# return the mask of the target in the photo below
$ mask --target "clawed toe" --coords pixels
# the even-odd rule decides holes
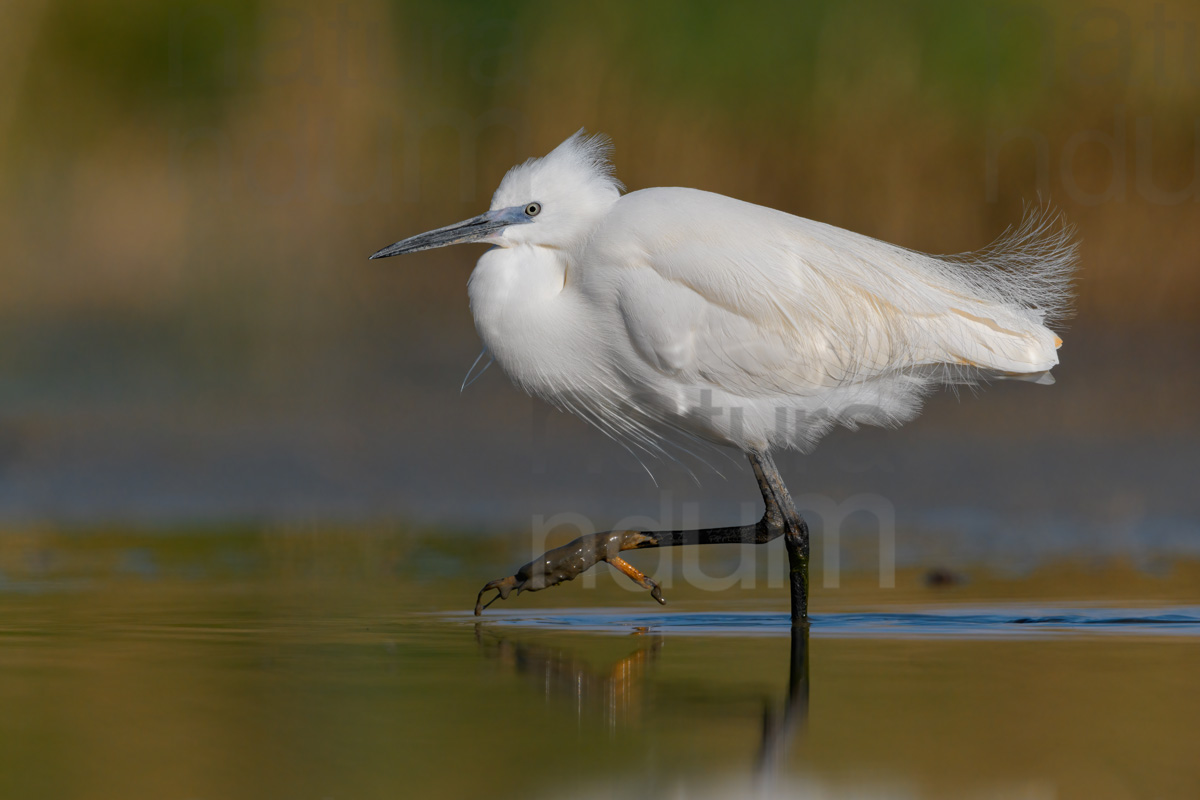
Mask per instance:
[[[520,592],[524,581],[519,581],[515,575],[501,579],[490,581],[479,592],[474,610],[474,616],[480,616],[483,610],[499,599],[507,599],[513,588]],[[484,605],[483,601],[484,594],[492,590],[496,590],[497,594]]]
[[[621,549],[635,546],[641,540],[634,531],[613,531],[582,536],[568,544],[551,550],[524,566],[511,576],[489,582],[480,590],[474,612],[476,616],[498,599],[507,599],[512,592],[537,591],[573,579],[601,561],[606,561],[628,576],[645,589],[651,589],[651,595],[659,604],[665,604],[660,586],[616,555]],[[483,600],[484,594],[494,589],[498,594],[485,604]]]

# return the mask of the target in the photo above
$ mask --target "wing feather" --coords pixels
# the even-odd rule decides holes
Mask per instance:
[[[1070,232],[1045,213],[1029,215],[1022,226],[979,253],[950,257],[929,256],[831,226],[717,195],[690,189],[649,189],[624,196],[594,235],[583,265],[584,281],[615,294],[629,337],[648,364],[683,381],[708,383],[743,396],[813,395],[902,373],[921,373],[946,382],[987,375],[1039,377],[1057,363],[1057,338],[1045,325],[1064,312],[1075,255]]]

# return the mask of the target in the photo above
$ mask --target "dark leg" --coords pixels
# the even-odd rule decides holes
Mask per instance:
[[[610,563],[652,592],[652,596],[661,603],[665,602],[657,584],[620,558],[617,553],[625,550],[684,545],[741,543],[765,544],[783,534],[789,558],[789,581],[791,596],[791,616],[793,625],[807,624],[807,607],[809,536],[807,525],[797,512],[772,459],[765,453],[750,452],[748,456],[764,499],[765,509],[763,517],[754,525],[675,531],[613,531],[585,535],[564,546],[549,551],[523,567],[513,576],[489,582],[480,592],[475,609],[476,616],[484,609],[483,595],[492,589],[498,593],[487,605],[498,599],[507,599],[511,592],[537,591],[572,579],[601,561]]]
[[[808,568],[810,545],[808,526],[795,509],[793,502],[772,459],[766,454],[749,453],[749,458],[764,496],[766,507],[764,519],[771,513],[773,504],[779,515],[789,562],[789,582],[791,598],[791,616],[793,625],[808,622]]]

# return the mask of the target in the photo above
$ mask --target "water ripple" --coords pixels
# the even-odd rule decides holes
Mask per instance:
[[[919,612],[876,612],[816,614],[811,618],[811,628],[813,637],[954,637],[1027,638],[1036,636],[1150,634],[1177,636],[1200,636],[1200,607],[1164,609],[1122,609],[1100,608],[1073,609],[995,608],[963,610],[926,609]],[[663,633],[702,635],[781,635],[791,631],[787,613],[638,613],[615,609],[578,610],[570,609],[540,614],[500,613],[483,620],[488,625],[624,634]]]

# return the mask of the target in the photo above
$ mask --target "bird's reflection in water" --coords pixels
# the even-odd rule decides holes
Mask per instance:
[[[755,771],[760,778],[766,779],[778,773],[786,759],[791,743],[797,734],[804,728],[808,712],[809,690],[808,650],[809,630],[807,626],[795,626],[791,629],[788,689],[787,696],[781,711],[768,707],[764,712],[763,736]]]
[[[600,715],[611,730],[639,721],[643,705],[642,685],[645,674],[663,647],[664,638],[642,629],[635,630],[635,649],[609,666],[601,668],[567,649],[536,644],[513,637],[495,634],[476,625],[476,638],[484,655],[512,668],[519,675],[537,683],[543,689],[548,703],[554,699],[572,699],[579,717]]]
[[[645,628],[634,629],[634,650],[606,667],[600,667],[565,648],[537,644],[476,625],[476,639],[485,657],[495,659],[543,689],[547,702],[571,699],[579,716],[600,715],[611,730],[639,722],[644,704],[643,681],[663,649],[665,638]],[[808,648],[809,632],[805,625],[791,630],[787,696],[781,705],[770,701],[764,711],[762,737],[753,772],[762,781],[767,782],[783,768],[792,742],[803,729],[807,718],[809,694]]]

